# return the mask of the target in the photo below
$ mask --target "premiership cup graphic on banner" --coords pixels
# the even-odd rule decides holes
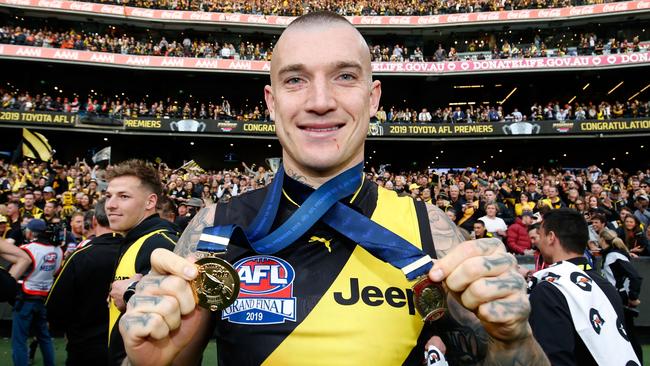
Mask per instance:
[[[195,120],[186,119],[172,122],[171,121],[170,126],[171,130],[175,131],[184,132],[201,132],[205,131],[206,125],[204,122],[200,122]]]

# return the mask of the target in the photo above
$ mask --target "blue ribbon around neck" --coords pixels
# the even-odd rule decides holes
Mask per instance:
[[[428,272],[432,266],[431,258],[409,242],[339,201],[350,196],[362,185],[363,164],[359,164],[328,181],[308,196],[296,211],[279,227],[270,232],[277,213],[281,198],[284,178],[284,168],[280,167],[269,189],[258,214],[246,231],[235,225],[229,225],[210,227],[204,229],[197,247],[198,251],[217,252],[224,252],[231,240],[241,243],[246,242],[257,253],[270,255],[279,252],[293,243],[308,231],[319,219],[351,240],[357,243],[376,257],[403,271],[408,279],[412,280]]]

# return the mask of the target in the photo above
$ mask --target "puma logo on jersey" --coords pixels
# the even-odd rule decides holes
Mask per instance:
[[[320,242],[324,244],[329,253],[331,253],[332,252],[331,247],[331,239],[329,240],[321,237],[315,236],[311,236],[310,240],[309,238],[309,243],[315,243]]]
[[[415,315],[416,311],[414,306],[413,293],[412,289],[402,289],[395,287],[389,287],[383,291],[379,288],[375,286],[366,286],[360,289],[359,278],[350,278],[350,288],[348,293],[336,292],[333,295],[335,300],[338,304],[348,306],[356,304],[360,300],[368,306],[380,306],[385,303],[391,307],[400,308],[407,306],[410,315]]]

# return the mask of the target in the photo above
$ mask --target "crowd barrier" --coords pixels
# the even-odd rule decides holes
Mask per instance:
[[[448,138],[470,136],[499,137],[518,136],[551,136],[645,134],[650,133],[650,118],[644,118],[604,120],[532,121],[481,123],[369,123],[368,136],[372,138]],[[252,135],[275,135],[275,126],[272,122],[198,119],[183,118],[111,117],[83,113],[79,114],[46,112],[27,112],[12,110],[0,110],[0,126],[68,128],[84,129],[90,127],[98,129],[162,133],[175,135],[192,134],[245,136]]]
[[[553,71],[606,69],[624,67],[641,67],[650,65],[650,52],[627,53],[604,55],[525,58],[431,62],[372,62],[372,70],[374,75],[455,75],[503,72],[549,72]],[[51,48],[4,44],[0,44],[0,58],[22,60],[45,61],[100,66],[152,70],[186,70],[191,71],[266,74],[270,73],[270,61],[263,61],[209,58],[151,56],[132,55],[69,49]]]

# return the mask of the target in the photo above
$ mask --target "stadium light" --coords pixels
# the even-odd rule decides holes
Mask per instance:
[[[622,85],[624,82],[625,81],[621,81],[621,82],[611,89],[607,94],[608,95],[609,95]]]
[[[518,88],[516,86],[504,99],[499,102],[498,103],[498,104],[502,104],[509,99],[510,96],[516,92]]]
[[[629,102],[631,100],[643,92],[650,87],[650,84],[649,84],[647,85],[642,89],[638,92],[633,95],[629,98],[628,99]]]
[[[582,89],[582,90],[586,90],[590,85],[590,83],[587,83]]]
[[[577,96],[574,95],[567,103],[568,104],[572,103],[576,98]]]

